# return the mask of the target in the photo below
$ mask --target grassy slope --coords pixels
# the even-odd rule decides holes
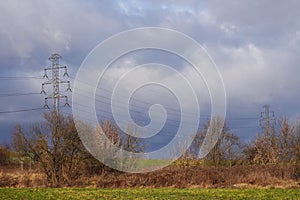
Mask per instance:
[[[58,199],[78,199],[82,200],[87,199],[300,199],[300,189],[174,189],[170,188],[150,189],[72,189],[16,189],[0,188],[0,199]]]

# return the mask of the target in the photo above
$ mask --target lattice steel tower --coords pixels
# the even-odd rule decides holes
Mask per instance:
[[[53,108],[52,106],[53,111],[59,114],[60,102],[61,99],[65,99],[65,103],[64,106],[69,106],[68,100],[68,96],[60,93],[60,84],[67,84],[67,88],[66,92],[70,91],[71,93],[70,81],[68,80],[62,80],[60,77],[60,70],[64,70],[64,72],[63,77],[67,76],[68,78],[69,76],[67,72],[67,66],[61,66],[59,62],[59,61],[62,57],[58,54],[55,53],[50,56],[49,59],[52,63],[51,67],[47,68],[44,69],[44,74],[43,78],[47,78],[49,80],[43,83],[42,82],[42,87],[41,94],[47,94],[45,90],[45,85],[50,85],[51,83],[53,87],[52,92],[53,93],[45,97],[45,103],[44,108],[50,108],[48,105],[48,100],[51,99],[53,100]],[[51,71],[51,78],[50,80],[47,74],[47,71]]]
[[[270,111],[270,109],[269,105],[266,105],[262,108],[264,108],[264,112],[261,112],[261,118],[259,122],[262,129],[262,132],[264,132],[264,131],[269,135],[273,133],[274,133],[274,131],[276,123],[274,111]]]

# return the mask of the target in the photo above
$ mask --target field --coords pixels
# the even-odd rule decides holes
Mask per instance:
[[[199,189],[195,188],[191,189],[177,189],[169,188],[151,189],[147,188],[139,189],[90,189],[83,188],[77,189],[56,188],[36,189],[22,189],[0,188],[0,199],[38,199],[55,199],[53,200],[78,199],[82,200],[85,199],[153,199],[300,199],[300,189]]]

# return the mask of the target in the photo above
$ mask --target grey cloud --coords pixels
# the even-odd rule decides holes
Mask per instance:
[[[1,76],[10,75],[41,74],[44,66],[48,65],[47,58],[52,52],[59,52],[71,66],[74,74],[87,54],[100,42],[113,34],[132,28],[147,26],[160,26],[174,29],[185,33],[204,45],[221,70],[227,90],[229,102],[229,113],[235,115],[238,111],[234,111],[237,101],[242,111],[254,115],[261,104],[268,103],[280,108],[281,112],[293,116],[299,115],[300,108],[297,102],[300,97],[298,90],[300,83],[299,79],[300,27],[300,4],[298,0],[278,1],[265,0],[243,1],[230,0],[226,1],[216,0],[206,2],[200,1],[137,1],[79,1],[57,1],[42,1],[34,0],[22,1],[13,0],[9,1],[0,1],[0,72]],[[38,82],[22,84],[15,83],[8,85],[0,85],[1,94],[10,91],[18,91],[25,88],[30,92],[39,89]],[[1,99],[1,110],[16,108],[20,106],[31,106],[30,101],[22,99],[13,101]],[[31,102],[39,104],[40,99]],[[11,116],[11,121],[15,116],[23,117],[24,115]]]

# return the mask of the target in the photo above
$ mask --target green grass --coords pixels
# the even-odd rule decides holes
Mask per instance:
[[[0,199],[25,199],[52,199],[56,200],[75,199],[81,200],[90,199],[151,199],[300,199],[300,189],[174,189],[170,188],[148,189],[77,189],[73,188],[67,189],[53,189],[49,188],[45,189],[16,189],[0,188]]]

